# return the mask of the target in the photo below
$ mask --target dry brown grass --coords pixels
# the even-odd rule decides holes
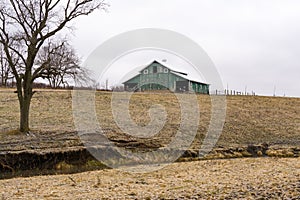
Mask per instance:
[[[229,96],[227,99],[227,115],[225,125],[217,146],[236,146],[263,143],[265,142],[271,144],[298,146],[300,145],[300,98],[282,98],[251,96]],[[31,127],[33,131],[49,131],[62,133],[66,131],[70,132],[75,131],[72,114],[72,100],[71,91],[39,90],[34,96],[32,102],[30,120]],[[159,140],[161,144],[167,144],[172,136],[176,134],[180,121],[180,107],[175,95],[171,93],[135,93],[132,97],[130,103],[130,114],[137,124],[144,126],[148,123],[150,119],[148,113],[149,108],[155,104],[160,104],[164,106],[168,114],[167,122],[161,132],[154,137],[155,141]],[[3,138],[3,133],[14,132],[18,126],[19,111],[17,98],[13,91],[2,89],[0,92],[0,132]],[[129,136],[121,132],[114,120],[111,110],[111,93],[107,92],[96,92],[96,108],[99,121],[102,127],[106,130],[109,137],[116,139],[121,138],[125,139]],[[199,104],[201,111],[201,115],[198,130],[197,139],[194,143],[195,148],[199,148],[200,143],[207,131],[210,120],[210,107],[211,109],[210,97],[205,95],[198,95]]]
[[[44,131],[48,130],[55,131],[61,131],[74,130],[72,115],[72,100],[70,91],[42,90],[38,90],[36,94],[33,97],[31,106],[30,119],[30,125],[32,130],[40,130]],[[0,92],[0,132],[10,131],[18,129],[19,121],[19,106],[17,97],[13,90],[9,89],[1,89]]]
[[[161,170],[149,173],[129,173],[119,170],[106,170],[86,172],[77,174],[68,175],[42,176],[27,178],[17,178],[5,180],[0,180],[0,195],[2,195],[2,199],[299,199],[300,195],[299,185],[300,183],[300,158],[256,158],[258,159],[249,158],[245,159],[212,160],[183,163],[174,163]]]
[[[223,133],[220,139],[220,144],[225,143],[239,144],[248,143],[261,143],[265,142],[274,144],[287,145],[300,145],[300,98],[259,97],[248,97],[240,96],[238,97],[231,97],[227,98],[228,104],[227,103],[228,108],[225,127],[224,128]]]
[[[132,174],[114,170],[103,170],[70,175],[18,178],[6,180],[0,180],[0,198],[5,199],[106,199],[159,199],[168,198],[181,199],[185,198],[204,199],[270,199],[299,198],[300,165],[299,158],[251,158],[238,159],[242,157],[248,157],[253,156],[244,148],[239,147],[254,144],[267,143],[274,146],[264,153],[272,157],[290,157],[296,154],[290,151],[292,148],[283,149],[274,147],[296,147],[300,152],[300,98],[285,98],[241,96],[228,96],[227,101],[227,116],[223,131],[216,148],[208,155],[210,159],[227,158],[239,158],[226,160],[212,160],[184,163],[175,163],[160,171],[144,174]],[[33,135],[27,136],[16,131],[18,127],[18,102],[13,90],[0,89],[0,147],[21,151],[25,149],[34,148],[46,149],[50,147],[60,149],[67,147],[80,145],[75,133],[67,134],[75,131],[72,114],[72,102],[71,91],[39,90],[33,98],[31,110],[31,124]],[[180,119],[179,106],[176,97],[170,93],[151,94],[145,93],[135,93],[131,99],[130,110],[133,120],[140,125],[146,125],[149,121],[148,110],[154,104],[161,104],[165,107],[169,117],[164,129],[150,141],[144,141],[153,144],[167,144],[179,125]],[[114,121],[111,111],[111,92],[96,92],[96,107],[98,119],[110,139],[128,139],[129,136],[121,132]],[[211,116],[210,111],[211,105],[209,96],[199,95],[198,99],[201,110],[201,117],[197,136],[192,148],[198,148],[208,128]],[[57,170],[69,170],[78,166],[62,161],[55,166]],[[94,160],[84,164],[87,169],[94,169],[103,164]],[[237,147],[242,150],[231,153],[220,151],[221,147]],[[262,152],[257,151],[257,156],[261,156]],[[21,146],[19,141],[26,141]],[[52,139],[55,144],[48,142]]]

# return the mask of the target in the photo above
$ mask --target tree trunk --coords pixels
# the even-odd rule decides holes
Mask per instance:
[[[31,101],[33,94],[32,90],[32,86],[29,84],[28,83],[30,83],[30,78],[29,80],[27,79],[27,84],[20,79],[18,80],[17,81],[17,85],[18,97],[20,108],[20,126],[19,128],[20,132],[25,133],[29,131],[29,114]]]
[[[23,132],[28,132],[29,130],[29,113],[30,107],[31,97],[30,95],[26,95],[28,96],[26,97],[25,98],[26,94],[21,102],[20,100],[20,131]]]
[[[4,67],[2,63],[1,64],[1,86],[4,86]]]

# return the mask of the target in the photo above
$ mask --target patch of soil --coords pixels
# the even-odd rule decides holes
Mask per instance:
[[[44,174],[70,173],[107,168],[107,167],[96,159],[105,160],[115,166],[114,161],[119,165],[134,165],[148,162],[136,157],[134,162],[121,156],[117,148],[114,148],[104,142],[100,143],[102,135],[91,134],[87,137],[96,143],[90,143],[88,147],[84,146],[76,132],[66,132],[62,133],[52,132],[32,132],[28,135],[7,135],[5,140],[0,140],[0,179],[5,178],[9,178],[19,176],[28,176]],[[177,149],[164,149],[155,154],[154,162],[163,164],[165,155],[181,155],[177,161],[188,161],[206,159],[220,159],[231,158],[254,157],[299,157],[300,152],[300,148],[295,147],[283,148],[280,146],[270,146],[264,142],[264,144],[233,147],[215,147],[206,157],[199,156],[199,149],[191,149],[184,151]],[[161,149],[162,145],[157,141],[152,141],[148,139],[142,139],[138,140],[129,137],[124,139],[123,135],[119,140],[115,137],[112,141],[116,147],[124,148],[127,150],[135,152],[152,152],[150,151]],[[92,156],[97,152],[97,159]]]

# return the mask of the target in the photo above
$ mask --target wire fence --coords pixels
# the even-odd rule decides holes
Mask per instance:
[[[235,90],[228,90],[224,89],[226,90],[214,90],[210,91],[210,94],[213,95],[219,95],[234,96],[242,95],[245,96],[256,96],[256,93],[254,91],[248,92],[243,92]]]

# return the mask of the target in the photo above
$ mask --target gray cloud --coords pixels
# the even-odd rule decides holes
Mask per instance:
[[[162,1],[156,0],[147,1],[135,0],[128,1],[116,0],[110,0],[111,6],[108,13],[98,12],[77,21],[75,25],[77,29],[73,42],[78,51],[82,56],[86,57],[100,44],[112,36],[134,29],[148,27],[169,29],[186,35],[203,47],[215,63],[221,75],[225,86],[229,85],[230,89],[243,90],[247,87],[249,91],[253,90],[264,95],[272,95],[275,86],[278,95],[296,96],[300,97],[300,68],[299,64],[300,46],[300,0],[213,0],[208,1],[202,0],[166,0]]]

